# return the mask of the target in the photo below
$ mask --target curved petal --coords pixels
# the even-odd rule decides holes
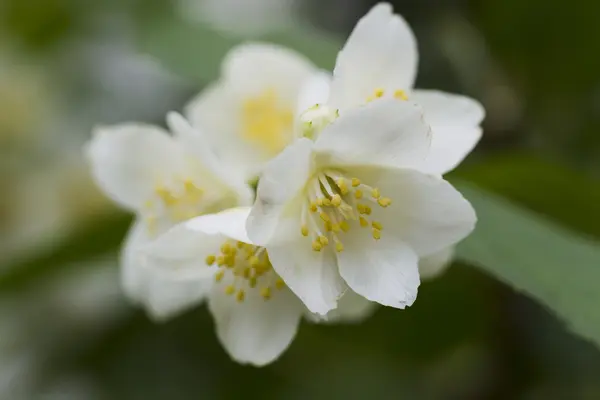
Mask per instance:
[[[94,130],[93,137],[86,147],[86,152],[91,164],[91,169],[94,177],[99,186],[115,201],[125,207],[135,210],[140,209],[145,201],[150,197],[159,179],[181,169],[181,149],[168,133],[157,127],[141,124],[129,123],[108,127],[99,127]]]
[[[475,100],[468,97],[430,90],[415,90],[411,98],[422,106],[425,114],[425,120],[431,125],[433,134],[430,153],[422,170],[429,173],[444,174],[452,170],[470,153],[481,138],[482,132],[480,125],[485,115],[485,111],[481,104]]]
[[[327,164],[338,166],[355,165],[372,165],[419,168],[426,158],[429,150],[431,132],[430,128],[424,121],[421,109],[415,103],[392,99],[373,102],[364,107],[354,109],[343,115],[322,131],[315,143],[315,149]]]
[[[428,256],[422,257],[419,261],[419,272],[422,279],[432,279],[442,274],[451,264],[454,254],[454,247],[451,246]]]
[[[223,286],[219,285],[214,287],[208,303],[210,311],[214,316],[218,338],[230,356],[239,363],[248,363],[257,366],[263,366],[276,360],[289,346],[296,333],[301,315],[302,305],[289,290],[278,291],[270,300],[266,301],[254,290],[249,290],[243,302],[237,302],[235,296],[226,296]]]
[[[343,293],[346,287],[338,272],[335,258],[331,251],[314,252],[309,241],[298,241],[287,245],[268,247],[269,258],[277,274],[284,280],[287,285],[300,299],[311,312],[324,315],[337,306],[337,301]]]
[[[398,15],[393,15],[391,4],[380,3],[372,8],[357,24],[337,58],[331,90],[331,105],[336,108],[345,109],[363,104],[376,88],[380,88],[392,91],[400,89],[409,90],[413,86],[417,71],[418,54],[416,40],[410,28],[404,19]]]
[[[141,220],[137,220],[132,224],[124,241],[120,257],[121,284],[125,294],[129,299],[135,303],[139,303],[143,297],[148,280],[148,278],[143,269],[143,259],[139,253],[139,249],[147,245],[151,240],[147,226]]]
[[[286,209],[290,210],[291,204],[303,189],[312,172],[313,162],[313,142],[305,138],[301,138],[289,146],[266,166],[259,182],[256,200],[253,206],[246,226],[249,238],[256,244],[265,245],[271,241],[276,231]],[[292,217],[299,222],[300,213]],[[279,236],[279,242],[285,239]]]
[[[338,302],[338,307],[328,313],[325,320],[321,321],[323,323],[358,323],[362,322],[373,315],[373,313],[378,309],[378,304],[368,300],[351,290],[347,290],[343,295]]]
[[[415,170],[403,169],[374,168],[351,171],[352,176],[357,176],[361,181],[379,189],[382,196],[387,197],[391,200],[391,204],[385,208],[374,206],[371,219],[383,223],[382,236],[392,235],[410,246],[420,258],[441,250],[458,242],[464,238],[473,230],[477,218],[473,209],[468,201],[446,181],[439,177],[428,175]]]
[[[382,235],[381,240],[373,240],[370,230],[359,229],[345,236],[343,241],[345,249],[337,255],[340,274],[351,289],[368,300],[384,305],[402,309],[413,304],[416,297],[419,284],[418,257],[408,245],[391,236]]]
[[[326,71],[318,71],[305,81],[299,93],[297,105],[297,115],[301,114],[309,108],[317,104],[326,104],[329,97],[329,91],[331,80],[331,74]]]

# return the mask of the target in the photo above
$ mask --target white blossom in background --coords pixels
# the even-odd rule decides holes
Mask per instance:
[[[306,111],[303,116],[304,123],[318,124],[323,120],[322,115],[337,110],[340,114],[374,100],[391,98],[408,99],[417,103],[423,108],[425,122],[432,127],[431,145],[426,162],[420,167],[421,171],[441,175],[451,171],[470,153],[482,136],[480,124],[486,114],[483,108],[475,99],[434,90],[421,90],[413,88],[417,72],[418,58],[417,45],[413,32],[401,16],[393,14],[390,4],[381,3],[377,5],[359,21],[339,55],[332,77],[329,73],[319,72],[307,81],[301,92],[301,107],[308,107],[320,104],[320,109]],[[451,262],[453,249],[444,249],[437,254],[421,258],[421,278],[429,278],[439,275]]]
[[[221,163],[208,147],[201,132],[192,128],[179,114],[170,113],[167,119],[172,134],[158,127],[135,123],[96,128],[86,150],[96,182],[105,193],[118,204],[136,214],[136,220],[127,236],[122,255],[122,284],[127,295],[134,301],[145,305],[153,302],[163,293],[160,288],[170,285],[174,289],[172,293],[184,296],[189,293],[200,298],[204,292],[198,280],[190,279],[184,282],[164,279],[160,271],[144,268],[136,254],[136,249],[169,229],[176,224],[202,214],[219,211],[230,207],[250,204],[253,194],[238,172]],[[170,300],[166,299],[161,303],[165,308],[156,311],[155,318],[181,311],[170,307]]]
[[[208,298],[208,307],[215,320],[217,335],[223,346],[235,361],[260,366],[267,364],[278,358],[294,339],[302,315],[313,322],[350,322],[362,320],[370,311],[370,307],[363,302],[356,303],[356,294],[350,293],[341,300],[338,308],[324,319],[310,313],[273,269],[266,249],[252,244],[246,235],[245,224],[251,208],[243,207],[195,218],[176,226],[140,250],[148,267],[159,270],[172,281],[188,281],[190,276],[195,277],[202,275],[207,283],[202,285]],[[160,289],[166,293],[156,298],[177,299],[177,308],[184,309],[195,305],[200,301],[194,296],[173,296],[172,287],[164,286]],[[152,305],[162,309],[162,300]]]
[[[259,174],[262,166],[286,147],[296,137],[294,122],[298,108],[298,100],[302,86],[317,70],[313,64],[301,55],[291,50],[271,44],[252,43],[239,46],[231,50],[223,61],[220,79],[201,92],[186,108],[186,114],[192,125],[203,129],[211,143],[223,159],[234,168],[245,171],[248,177],[252,178]]]
[[[254,37],[284,28],[294,21],[295,11],[294,0],[179,0],[178,7],[181,16],[191,22],[199,22],[204,23],[225,34],[242,37]]]

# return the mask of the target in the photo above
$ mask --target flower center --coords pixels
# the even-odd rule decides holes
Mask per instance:
[[[242,133],[244,138],[248,141],[261,146],[268,155],[274,155],[280,152],[289,142],[291,138],[294,116],[293,110],[288,107],[282,107],[276,92],[270,88],[258,96],[248,99],[243,103],[242,110]]]
[[[302,211],[302,219],[301,234],[312,239],[312,247],[314,251],[320,251],[332,243],[335,247],[335,251],[342,252],[344,247],[341,239],[341,235],[350,231],[353,227],[362,228],[370,228],[373,239],[380,240],[383,227],[382,223],[371,219],[372,206],[387,208],[391,203],[391,198],[383,197],[378,189],[362,183],[358,178],[348,178],[338,171],[328,170],[317,174],[308,184],[307,200]]]
[[[265,301],[271,299],[275,291],[283,289],[286,286],[284,282],[274,271],[265,248],[238,241],[228,240],[221,245],[219,254],[208,255],[205,261],[207,265],[212,266],[216,265],[219,269],[215,275],[215,281],[219,282],[223,281],[227,274],[231,274],[234,280],[228,279],[229,284],[224,289],[226,294],[231,295],[235,295],[237,301],[242,302],[245,300],[248,290],[256,289]]]

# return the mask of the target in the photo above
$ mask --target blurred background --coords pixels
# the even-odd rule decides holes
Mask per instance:
[[[279,361],[263,369],[234,365],[217,342],[209,313],[201,307],[164,324],[155,324],[122,297],[118,276],[118,252],[132,217],[116,209],[93,185],[81,152],[93,126],[134,120],[163,124],[166,111],[179,109],[202,87],[217,77],[220,59],[231,46],[248,39],[270,40],[302,51],[321,66],[332,68],[338,48],[359,18],[376,2],[363,0],[102,0],[0,0],[0,219],[0,399],[173,399],[270,398],[543,399],[600,399],[600,352],[591,344],[575,336],[545,308],[475,268],[456,262],[446,274],[422,285],[417,303],[406,312],[381,308],[362,325],[329,326],[302,324],[297,338]],[[465,94],[481,100],[487,110],[483,143],[451,177],[469,181],[594,239],[600,236],[600,28],[600,3],[592,1],[498,0],[399,0],[391,2],[416,31],[421,58],[417,86]]]

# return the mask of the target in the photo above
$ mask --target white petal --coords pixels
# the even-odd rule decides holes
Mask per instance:
[[[422,279],[431,279],[436,277],[443,273],[451,264],[454,254],[454,247],[452,246],[427,256],[423,257],[419,260],[419,272]]]
[[[371,219],[381,222],[383,226],[382,236],[391,235],[406,243],[421,257],[432,254],[456,243],[464,238],[473,230],[476,220],[475,212],[468,201],[446,181],[441,178],[408,169],[380,169],[348,171],[352,176],[356,176],[363,182],[380,189],[382,196],[389,197],[393,202],[386,209],[374,205]]]
[[[415,90],[411,98],[422,106],[425,114],[425,120],[432,126],[432,141],[430,153],[422,170],[432,173],[443,174],[453,169],[469,154],[481,138],[482,130],[480,125],[485,115],[485,111],[481,104],[475,100],[464,96],[450,94],[442,92],[429,90]]]
[[[324,71],[318,71],[305,81],[300,91],[298,99],[297,110],[297,115],[301,114],[309,108],[317,104],[323,105],[327,103],[329,95],[329,91],[331,80],[331,73]]]
[[[143,247],[152,240],[149,235],[147,227],[142,220],[137,220],[132,225],[124,241],[121,256],[121,282],[125,295],[134,302],[138,303],[143,297],[148,280],[143,268],[143,261],[138,252],[139,248]]]
[[[357,165],[375,165],[399,167],[419,167],[427,156],[431,138],[430,127],[424,122],[422,112],[419,106],[414,103],[400,100],[379,100],[368,104],[367,106],[354,109],[342,115],[330,125],[324,129],[316,141],[315,150],[327,158],[326,162],[334,166]]]
[[[374,7],[357,24],[337,58],[331,90],[331,105],[336,108],[344,109],[362,104],[373,92],[377,88],[393,91],[398,89],[405,90],[412,88],[416,76],[418,56],[416,40],[410,28],[404,19],[398,15],[393,15],[391,4],[380,3]]]
[[[98,184],[113,200],[130,209],[140,209],[142,205],[150,196],[159,180],[181,169],[181,160],[182,150],[173,139],[162,129],[149,125],[129,123],[110,127],[99,127],[94,130],[93,137],[87,146],[86,152],[91,164],[92,173]]]
[[[266,166],[261,177],[257,190],[257,198],[248,219],[247,228],[249,238],[256,244],[263,245],[271,241],[281,219],[287,215],[286,211],[291,211],[291,204],[303,189],[312,172],[313,160],[313,142],[305,137],[294,142],[270,162]],[[300,220],[300,214],[293,215],[289,217],[296,221]],[[283,241],[287,238],[278,237],[277,240]]]
[[[246,222],[250,213],[251,207],[239,207],[225,210],[215,214],[209,214],[192,219],[185,223],[186,227],[191,230],[211,235],[217,234],[243,242],[253,244],[246,234]]]
[[[413,304],[416,297],[419,284],[418,257],[408,245],[391,236],[382,235],[381,240],[373,240],[370,230],[357,228],[354,232],[349,232],[343,239],[345,250],[337,254],[340,273],[350,288],[358,294],[371,301],[397,308],[404,308]]]
[[[223,62],[223,78],[232,89],[242,98],[259,94],[270,88],[277,91],[278,95],[291,106],[295,105],[302,83],[316,71],[316,67],[310,61],[300,54],[290,49],[272,44],[255,42],[241,45],[234,48],[227,54]]]
[[[224,285],[215,285],[209,300],[209,308],[215,319],[217,335],[221,343],[233,359],[241,363],[248,363],[258,366],[263,366],[277,359],[289,346],[296,333],[302,310],[301,303],[287,290],[277,291],[270,300],[266,301],[261,297],[256,290],[248,290],[245,299],[242,303],[236,301],[235,296],[229,296],[224,293]],[[230,283],[223,281],[225,285]]]
[[[288,286],[302,301],[311,312],[323,315],[336,307],[338,299],[347,288],[340,276],[333,253],[329,251],[316,252],[312,249],[310,240],[299,240],[298,242],[268,248],[269,258],[275,270]]]
[[[343,295],[338,302],[338,307],[328,313],[323,323],[359,323],[370,317],[376,310],[379,304],[368,300],[351,290],[347,290]]]

